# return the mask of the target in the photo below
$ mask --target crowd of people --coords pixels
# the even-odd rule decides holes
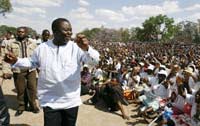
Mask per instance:
[[[100,90],[102,94],[113,97],[112,101],[116,103],[120,101],[121,103],[126,105],[123,100],[115,95],[110,95],[119,92],[119,90],[116,91],[114,87],[115,84],[112,84],[114,78],[123,90],[121,92],[127,99],[127,100],[131,98],[133,103],[137,104],[139,107],[138,115],[144,117],[145,120],[148,121],[156,117],[155,113],[158,113],[165,108],[162,107],[166,106],[170,106],[174,115],[167,119],[167,120],[159,118],[159,124],[167,124],[172,123],[178,125],[180,122],[189,125],[199,125],[200,117],[199,109],[200,101],[199,103],[200,97],[199,98],[200,90],[200,75],[199,77],[200,64],[199,55],[200,57],[199,45],[190,43],[177,43],[173,42],[169,43],[142,43],[138,42],[128,43],[103,43],[97,42],[92,45],[98,49],[101,55],[101,59],[98,66],[91,71],[93,78],[95,84],[97,79],[99,87],[104,87],[104,90]],[[86,103],[95,104],[96,102],[96,94]],[[103,86],[105,83],[113,86],[110,86],[114,91],[115,93],[106,90],[108,88]],[[184,117],[189,121],[185,122],[185,120],[177,120]],[[104,97],[99,97],[104,99],[109,108],[109,104]],[[123,117],[127,116],[121,109]],[[130,95],[126,96],[125,92],[130,92]]]
[[[142,116],[146,120],[155,118],[165,105],[171,109],[172,114],[167,117],[163,116],[156,121],[160,125],[173,125],[183,123],[196,126],[200,125],[200,45],[191,43],[172,42],[168,43],[153,43],[131,42],[127,43],[119,42],[111,42],[103,43],[99,41],[90,41],[91,47],[97,49],[100,54],[100,59],[98,63],[98,53],[89,47],[79,43],[76,44],[82,49],[84,53],[80,52],[72,43],[66,47],[68,51],[65,50],[66,40],[64,36],[62,41],[62,29],[67,31],[68,37],[67,41],[71,41],[71,27],[68,21],[62,20],[57,22],[60,27],[52,25],[54,39],[49,41],[50,33],[47,29],[42,32],[42,41],[39,42],[29,38],[25,27],[18,27],[16,37],[9,32],[6,34],[5,38],[1,43],[1,60],[7,51],[20,58],[26,58],[18,61],[10,54],[11,58],[8,62],[14,65],[11,69],[2,59],[1,67],[1,78],[9,79],[13,76],[15,86],[17,93],[18,108],[16,112],[16,116],[23,114],[23,111],[30,111],[37,114],[40,111],[38,101],[44,109],[46,126],[53,125],[57,122],[50,124],[51,120],[49,112],[66,108],[70,108],[70,111],[61,111],[68,113],[74,113],[73,121],[76,122],[76,118],[78,110],[77,106],[81,104],[79,100],[75,95],[91,95],[90,99],[84,102],[84,104],[96,105],[101,99],[106,104],[108,111],[115,111],[120,110],[124,119],[130,119],[130,115],[125,112],[125,106],[133,103],[138,105],[138,116]],[[62,88],[73,93],[69,94],[62,93]],[[66,81],[63,72],[68,72]],[[50,90],[61,90],[55,94]],[[58,115],[56,119],[61,118],[64,120],[65,118]],[[69,104],[63,104],[66,98]],[[16,62],[9,62],[13,57]],[[187,121],[178,119],[185,117]],[[62,56],[67,54],[67,60]],[[85,36],[81,39],[86,42]],[[63,61],[72,61],[65,64]],[[65,86],[64,82],[72,87]],[[6,109],[7,116],[9,121],[9,115]],[[25,59],[31,57],[29,62]],[[79,92],[79,82],[79,80],[81,84]],[[67,22],[68,24],[62,24],[62,22]],[[50,84],[55,84],[53,88]],[[74,82],[76,85],[69,84]],[[124,94],[128,91],[129,95]],[[91,60],[96,62],[87,62]],[[39,98],[36,96],[39,92]],[[79,41],[76,38],[75,42]],[[56,41],[64,43],[57,43]],[[50,57],[47,56],[46,51]],[[57,84],[63,85],[61,87]],[[53,97],[54,94],[57,98]],[[8,69],[6,72],[4,69]],[[2,97],[4,95],[0,93]],[[69,100],[70,98],[75,100]],[[47,73],[48,71],[51,75]],[[67,122],[62,122],[63,124]]]

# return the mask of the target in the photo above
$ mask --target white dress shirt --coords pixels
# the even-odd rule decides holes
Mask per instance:
[[[89,64],[91,63],[94,64],[94,62],[97,64],[99,60],[99,53],[91,47],[89,47],[88,51],[84,51],[78,47],[76,43],[70,41],[65,45],[61,46],[57,46],[53,44],[52,40],[48,40],[50,41],[40,44],[34,51],[34,52],[30,58],[19,59],[12,67],[37,67],[40,69],[38,81],[38,96],[41,106],[44,107],[48,106],[54,109],[66,109],[74,107],[81,105],[80,90],[80,74],[82,62]]]

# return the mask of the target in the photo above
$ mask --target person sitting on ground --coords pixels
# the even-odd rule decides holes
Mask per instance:
[[[87,103],[94,103],[94,105],[97,101],[96,102],[98,96],[102,98],[103,98],[103,99],[106,104],[106,107],[107,105],[109,111],[115,111],[119,110],[123,113],[122,114],[123,119],[125,119],[129,120],[129,118],[125,112],[124,107],[123,105],[127,105],[129,104],[124,97],[122,91],[123,93],[123,90],[116,78],[117,77],[112,77],[112,79],[110,80],[108,80],[102,84],[102,87],[99,87],[102,89],[96,88],[96,92],[94,96],[90,99],[83,103],[89,104]]]
[[[159,102],[162,98],[163,99],[167,98],[168,94],[168,89],[167,91],[168,85],[168,84],[166,80],[165,80],[167,76],[167,75],[166,71],[162,70],[158,72],[158,76],[157,81],[158,79],[158,84],[154,84],[153,87],[148,90],[145,91],[144,95],[140,96],[139,99],[141,102],[142,103],[141,106],[140,110],[138,111],[138,115],[142,114],[142,115],[146,120],[146,116],[148,118],[155,118],[150,116],[152,115],[149,115],[149,113],[154,113],[158,110],[160,106]]]
[[[90,74],[89,69],[87,65],[84,65],[83,70],[81,72],[81,95],[85,95],[91,93],[90,91],[92,91],[90,89],[92,88],[91,85],[92,87],[91,82],[91,72]]]

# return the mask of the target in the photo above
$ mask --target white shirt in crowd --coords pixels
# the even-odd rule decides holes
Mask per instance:
[[[48,40],[50,41],[40,44],[36,49],[30,58],[21,59],[19,58],[17,62],[12,66],[14,67],[18,66],[25,67],[39,67],[40,71],[38,81],[38,96],[41,106],[44,107],[48,106],[54,109],[66,109],[78,106],[81,104],[80,93],[80,80],[81,80],[80,76],[81,66],[82,62],[87,63],[94,62],[98,63],[99,59],[99,53],[95,50],[89,47],[88,51],[84,51],[78,47],[76,43],[69,41],[66,45],[62,46],[57,46],[53,44],[52,40]]]
[[[118,62],[115,67],[115,68],[117,71],[121,69],[121,64],[122,63]]]
[[[101,68],[99,68],[95,70],[94,73],[95,78],[99,79],[100,81],[103,77],[103,72]]]
[[[158,81],[159,81],[157,77],[153,75],[148,75],[148,80],[149,82],[148,83],[150,84],[152,89],[154,89],[154,85],[156,88],[158,84],[159,85]]]
[[[189,79],[188,83],[190,88],[191,88],[192,92],[193,95],[195,93],[195,89],[194,88],[196,84],[193,78],[191,77],[189,77]]]
[[[169,84],[169,88],[168,86],[169,92],[169,96],[167,97],[171,97],[172,92],[176,92],[174,93],[178,94],[178,91],[176,81],[176,76],[175,76],[171,78],[170,77],[170,82],[173,84]]]
[[[184,99],[181,95],[177,95],[177,96],[174,102],[172,103],[173,105],[174,106],[180,110],[183,111],[185,103],[185,97]]]
[[[155,95],[156,95],[161,98],[164,99],[168,97],[169,92],[167,88],[165,88],[165,86],[161,84],[159,84],[157,88],[157,89],[154,90]]]

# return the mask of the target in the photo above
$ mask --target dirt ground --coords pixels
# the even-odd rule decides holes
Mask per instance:
[[[134,104],[131,104],[125,108],[126,111],[130,117],[130,120],[126,120],[122,119],[120,111],[113,113],[108,112],[102,105],[93,106],[91,105],[84,105],[84,104],[80,106],[78,115],[77,126],[147,126],[148,124],[141,118],[136,116],[136,109],[137,109]],[[14,88],[13,80],[5,80],[2,86],[9,110],[9,111],[11,117],[11,121],[10,119],[11,126],[43,126],[43,115],[42,108],[40,112],[41,113],[35,114],[31,112],[27,112],[25,111],[21,116],[17,117],[14,116],[17,108],[17,104],[16,95]],[[91,97],[89,96],[85,96],[81,98],[83,101],[88,99]]]

